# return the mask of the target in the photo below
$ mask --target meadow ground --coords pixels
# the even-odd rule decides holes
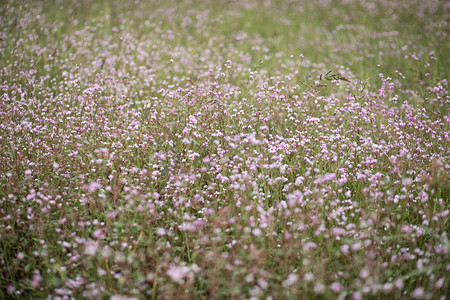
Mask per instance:
[[[449,137],[450,3],[442,0],[195,1],[111,1],[88,0],[8,1],[0,5],[0,298],[23,299],[343,299],[447,299],[449,287]]]

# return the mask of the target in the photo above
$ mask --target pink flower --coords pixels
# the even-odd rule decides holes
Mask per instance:
[[[13,285],[9,284],[7,288],[8,293],[12,294],[13,293],[16,291],[15,287]]]
[[[260,228],[254,228],[253,231],[253,235],[257,236],[261,236],[262,234],[262,232]]]
[[[395,287],[398,289],[402,289],[404,285],[404,283],[402,279],[397,279],[395,282]]]
[[[192,124],[196,125],[194,124],[197,124],[198,121],[197,120],[195,117],[196,116],[191,115],[190,117],[189,115],[189,120]]]
[[[341,249],[341,252],[345,255],[347,255],[349,253],[349,249],[350,249],[349,245],[345,244],[343,245],[342,245],[340,249]]]
[[[317,248],[317,244],[316,244],[313,242],[309,242],[305,244],[304,247],[305,251],[309,251],[309,249],[313,249]]]
[[[330,289],[334,292],[336,293],[342,290],[343,287],[342,284],[338,283],[339,282],[334,282],[330,285]]]
[[[86,243],[84,251],[86,255],[91,256],[92,256],[96,255],[98,248],[97,244],[96,243],[91,241],[91,242]]]
[[[419,299],[424,297],[425,293],[424,289],[423,287],[419,287],[417,288],[413,291],[412,296],[413,298],[417,298]]]
[[[103,231],[99,229],[98,229],[93,233],[93,237],[96,239],[101,240],[105,238],[105,235]]]
[[[40,284],[42,282],[43,278],[40,273],[39,270],[34,270],[34,274],[32,279],[30,283],[30,284],[33,288],[37,288]]]
[[[336,227],[332,229],[332,234],[336,236],[343,235],[347,232],[343,229],[338,227]]]
[[[297,274],[293,273],[290,273],[287,278],[282,283],[283,287],[288,287],[293,285],[298,281],[299,277]]]
[[[184,278],[189,272],[189,268],[186,266],[173,266],[168,269],[167,274],[171,279],[172,280],[178,283],[182,283],[184,282]]]
[[[320,184],[328,182],[334,180],[336,178],[336,174],[334,173],[327,173],[327,174],[316,177],[318,178],[313,182],[316,184]]]
[[[99,183],[95,181],[89,184],[88,189],[89,193],[93,193],[97,191],[98,189],[102,187],[103,186]]]

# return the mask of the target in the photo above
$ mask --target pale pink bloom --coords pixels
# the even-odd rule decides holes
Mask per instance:
[[[368,268],[363,268],[360,272],[359,276],[364,279],[368,277],[370,273]]]
[[[336,293],[342,290],[343,287],[342,284],[338,283],[339,282],[334,282],[330,285],[330,289],[334,292]]]
[[[92,256],[96,255],[98,247],[96,243],[91,241],[91,242],[86,243],[86,245],[84,251],[86,255]]]
[[[332,234],[336,236],[343,235],[347,232],[343,229],[338,227],[336,227],[332,229]]]
[[[259,281],[257,281],[260,287],[264,289],[266,289],[268,286],[268,284],[266,280],[261,278],[259,279],[257,280]]]
[[[304,247],[305,251],[309,251],[309,249],[313,249],[317,248],[317,244],[316,244],[313,242],[309,242],[305,244]]]
[[[425,293],[424,289],[423,287],[419,287],[417,288],[413,291],[412,296],[414,298],[420,299],[424,297]]]
[[[318,282],[316,282],[316,284],[314,286],[314,292],[318,294],[322,294],[324,292],[325,288],[325,287],[322,283]]]
[[[16,291],[15,287],[13,285],[9,284],[7,288],[8,293],[12,294],[13,293]]]
[[[175,282],[179,283],[183,283],[184,282],[184,278],[189,272],[189,268],[186,266],[171,266],[167,272],[167,275]]]
[[[402,279],[397,279],[394,284],[397,289],[402,289],[404,285],[404,283]]]
[[[296,186],[300,186],[303,182],[304,181],[304,177],[300,176],[295,180],[295,181],[294,185]]]
[[[195,117],[196,116],[191,115],[190,117],[189,115],[189,120],[192,124],[196,125],[194,124],[197,124],[198,121],[197,120]]]
[[[98,229],[94,231],[93,236],[96,239],[101,240],[105,238],[105,235],[103,231],[99,229]]]
[[[393,287],[393,284],[388,282],[389,283],[385,283],[383,286],[383,290],[387,293],[391,292]]]
[[[253,235],[257,236],[261,236],[262,234],[262,232],[260,228],[254,228],[253,231]]]
[[[162,236],[166,234],[166,232],[164,228],[158,228],[156,231],[156,233],[157,235]]]
[[[327,173],[327,174],[316,177],[318,178],[313,182],[316,184],[320,184],[328,182],[334,180],[336,178],[336,174],[332,173]]]
[[[39,286],[43,279],[43,278],[38,270],[34,270],[34,274],[32,279],[30,283],[31,286],[35,288]]]
[[[360,243],[356,243],[352,245],[351,248],[353,251],[359,250],[361,248],[361,244]]]
[[[347,255],[349,252],[350,247],[346,244],[342,245],[340,249],[341,249],[341,252],[345,255]]]
[[[299,277],[297,274],[293,273],[290,273],[287,278],[282,282],[283,287],[288,287],[294,284],[298,281]]]
[[[445,280],[444,277],[440,278],[435,284],[436,288],[441,289],[444,284]]]
[[[102,187],[103,186],[99,183],[95,181],[93,182],[91,182],[88,187],[88,191],[89,193],[93,193],[97,191],[98,189]]]

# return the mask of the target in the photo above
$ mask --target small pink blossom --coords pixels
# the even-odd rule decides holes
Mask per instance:
[[[337,282],[333,282],[330,286],[330,289],[334,292],[336,293],[341,291],[343,287],[342,284],[341,284]]]
[[[32,287],[37,288],[40,284],[42,282],[43,278],[38,270],[34,270],[33,276],[31,281],[30,284]]]

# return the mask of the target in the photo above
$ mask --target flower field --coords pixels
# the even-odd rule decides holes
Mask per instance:
[[[0,299],[443,299],[447,299],[450,286],[450,237],[449,131],[450,4],[443,0],[326,0],[168,1],[70,0],[30,1],[11,0],[0,3]]]

